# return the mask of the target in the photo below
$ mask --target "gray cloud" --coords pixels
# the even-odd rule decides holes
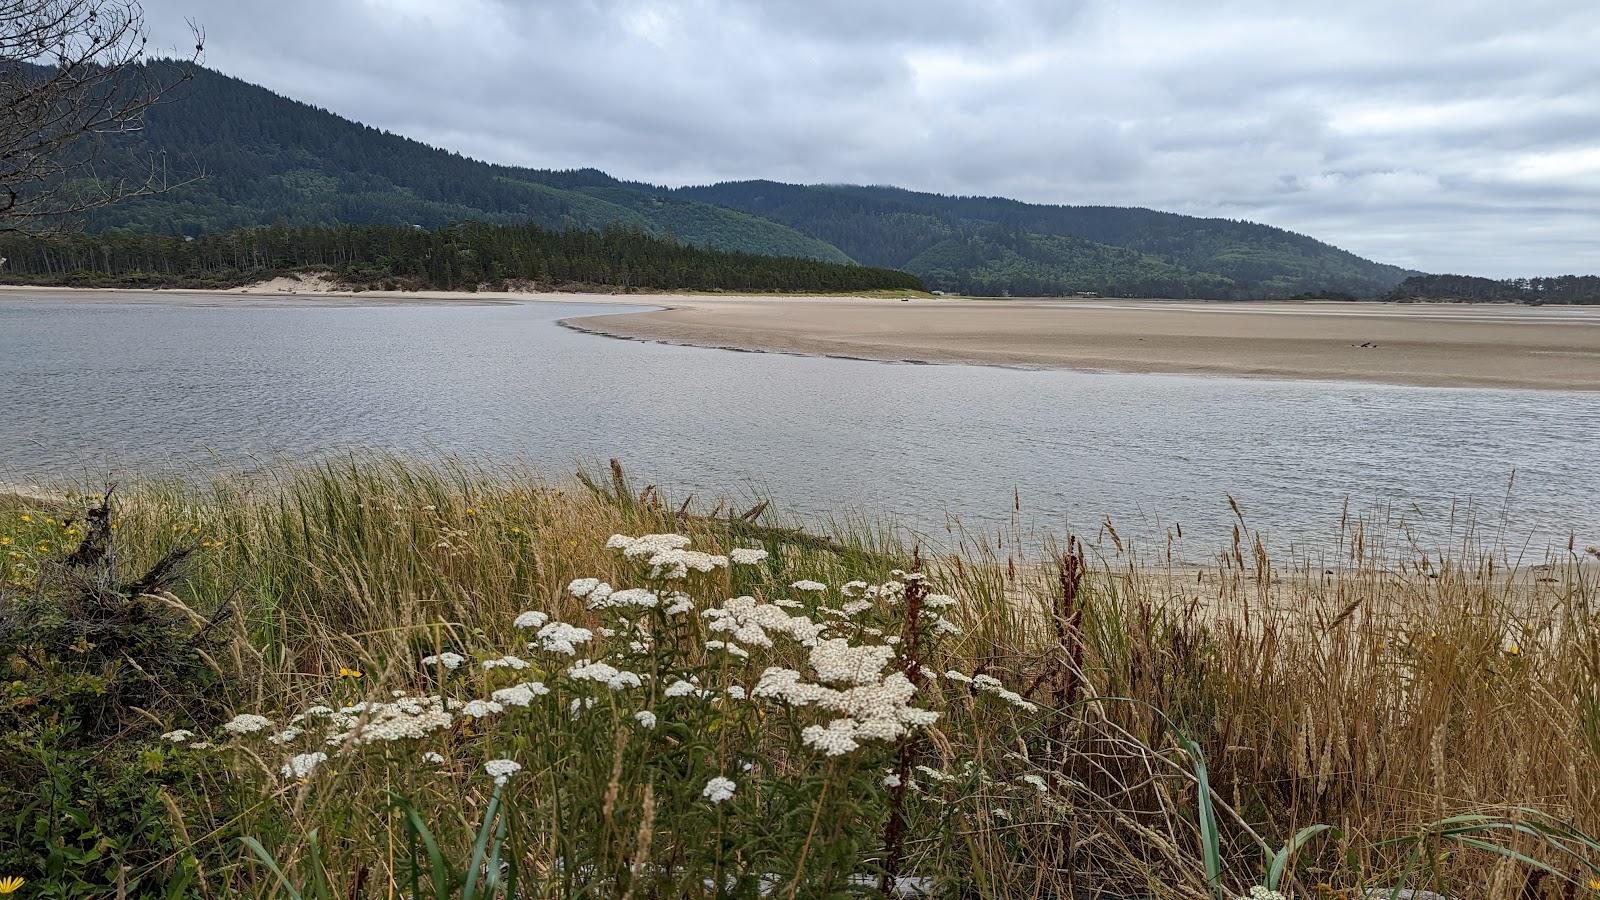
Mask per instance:
[[[1503,2],[1355,0],[1339,3],[1016,0],[777,0],[773,2],[604,0],[145,0],[156,39],[181,47],[186,16],[205,25],[208,65],[355,119],[496,162],[558,168],[595,166],[625,178],[672,184],[759,177],[793,181],[882,183],[950,193],[1005,195],[1038,202],[1120,204],[1251,219],[1306,232],[1367,256],[1430,270],[1502,275],[1600,270],[1600,7],[1589,0]]]

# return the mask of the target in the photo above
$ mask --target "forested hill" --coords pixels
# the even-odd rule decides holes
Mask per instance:
[[[1600,276],[1569,275],[1548,277],[1498,279],[1446,274],[1414,276],[1403,281],[1391,294],[1391,300],[1449,300],[1487,302],[1517,302],[1537,304],[1600,304]]]
[[[1323,291],[1368,296],[1386,293],[1413,272],[1367,260],[1301,234],[1249,222],[1200,218],[1136,208],[1038,205],[1001,198],[947,196],[886,187],[788,185],[767,181],[747,181],[681,189],[675,195],[727,206],[768,218],[830,242],[861,263],[906,269],[933,287],[973,293],[1054,294],[1081,290],[1120,295],[1191,297],[1278,297]]]
[[[1277,297],[1321,293],[1383,296],[1412,272],[1368,261],[1300,234],[1245,222],[1196,218],[1142,209],[1048,206],[995,198],[950,197],[883,187],[799,186],[757,181],[670,190],[617,179],[596,170],[550,171],[489,164],[362,125],[205,68],[149,113],[147,127],[105,150],[102,173],[162,160],[175,177],[203,172],[204,178],[160,195],[118,204],[93,213],[90,230],[128,230],[195,237],[272,224],[376,224],[432,227],[469,220],[591,230],[619,224],[697,247],[897,268],[916,274],[931,288],[979,294],[1054,295],[1090,291],[1108,295],[1219,298]]]
[[[823,292],[916,291],[922,288],[915,277],[900,271],[808,259],[720,251],[684,245],[628,226],[552,231],[529,225],[467,223],[432,229],[393,225],[275,226],[205,235],[199,238],[126,232],[38,237],[0,233],[0,257],[8,258],[0,282],[84,287],[231,288],[283,276],[326,273],[345,288],[400,290],[434,289],[489,290],[556,289]]]
[[[202,172],[203,178],[162,195],[125,202],[97,211],[89,223],[96,230],[119,228],[192,236],[260,225],[361,223],[436,226],[467,220],[509,224],[532,223],[549,229],[598,229],[608,225],[626,225],[708,248],[846,262],[850,259],[835,247],[768,220],[617,180],[596,170],[552,171],[493,165],[360,124],[205,68],[192,68],[194,76],[148,113],[146,127],[108,151],[107,163],[135,168],[151,159],[163,159],[175,179]],[[177,63],[151,63],[152,67],[175,67]],[[172,81],[175,72],[157,76]]]

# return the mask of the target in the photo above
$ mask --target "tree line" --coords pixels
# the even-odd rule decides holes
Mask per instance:
[[[1406,279],[1391,293],[1391,299],[1459,300],[1485,302],[1508,302],[1564,304],[1600,304],[1600,275],[1569,275],[1546,277],[1495,279],[1462,275],[1440,274],[1414,276]]]
[[[706,249],[654,236],[637,227],[615,226],[600,230],[550,230],[531,225],[464,223],[434,229],[385,225],[285,225],[245,229],[193,238],[145,233],[115,232],[38,237],[0,234],[0,279],[12,283],[77,286],[222,288],[239,286],[294,272],[324,271],[351,287],[375,289],[501,289],[514,286],[634,289],[815,292],[922,289],[920,279],[900,271],[794,257],[779,257]]]

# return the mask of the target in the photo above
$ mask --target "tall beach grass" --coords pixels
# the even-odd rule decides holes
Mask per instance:
[[[99,497],[0,497],[0,658],[8,666],[0,773],[0,876],[20,876],[40,896],[363,897],[858,896],[900,891],[942,896],[1230,897],[1263,887],[1298,896],[1384,896],[1404,888],[1461,897],[1599,896],[1600,724],[1600,558],[1580,545],[1535,565],[1472,551],[1424,556],[1352,522],[1317,560],[1276,558],[1248,527],[1206,567],[1141,556],[1115,535],[948,534],[937,542],[867,527],[812,532],[776,523],[769,511],[695,507],[629,482],[619,468],[557,482],[526,472],[364,457],[201,486],[153,482],[118,486],[103,531],[87,513]],[[816,705],[754,695],[769,667],[827,683],[813,644],[777,638],[730,653],[714,625],[738,596],[829,627],[824,634],[888,661],[859,686],[882,686],[897,673],[916,689],[908,704],[938,718],[830,756],[809,727],[827,724]],[[359,731],[384,703],[464,703],[535,682],[551,692],[484,716],[460,713],[420,736],[362,742]],[[681,535],[695,551],[764,550],[760,564],[715,566],[675,580],[606,544],[615,535]],[[595,635],[571,656],[530,646],[529,611]],[[568,587],[588,577],[659,598],[649,612],[600,606]],[[571,674],[587,657],[642,677],[618,689]],[[331,744],[304,714],[319,707],[353,711]],[[265,716],[271,729],[237,734],[222,727],[240,714]],[[501,758],[522,767],[498,784],[483,764]],[[677,619],[662,612],[677,591],[695,606]],[[510,653],[527,668],[481,667]],[[697,693],[663,696],[680,679]],[[326,754],[299,773],[293,759]]]

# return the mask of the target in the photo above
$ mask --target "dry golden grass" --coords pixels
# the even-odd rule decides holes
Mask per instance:
[[[1013,536],[953,538],[947,548],[923,547],[935,588],[957,596],[964,633],[945,644],[942,666],[994,676],[1044,708],[1026,723],[953,702],[920,751],[929,766],[954,774],[976,767],[940,810],[929,807],[912,819],[905,868],[969,895],[1046,897],[1109,890],[1120,896],[1213,897],[1208,851],[1230,893],[1264,881],[1271,855],[1307,825],[1332,825],[1295,852],[1285,884],[1307,894],[1403,885],[1474,897],[1517,897],[1567,884],[1451,832],[1447,817],[1478,812],[1514,825],[1468,835],[1520,853],[1573,879],[1568,896],[1582,896],[1597,859],[1580,839],[1569,856],[1540,835],[1545,822],[1600,834],[1600,561],[1580,547],[1535,569],[1481,556],[1401,558],[1355,526],[1336,537],[1340,569],[1274,559],[1247,532],[1208,569],[1137,558],[1109,538],[1088,549]],[[815,536],[729,515],[695,516],[614,473],[580,483],[555,483],[531,473],[367,460],[197,488],[146,483],[121,491],[118,550],[130,564],[204,541],[180,599],[203,618],[229,608],[227,655],[216,663],[234,678],[228,708],[283,713],[336,694],[343,700],[422,688],[414,659],[443,647],[516,647],[511,618],[532,606],[581,625],[593,615],[561,590],[572,579],[592,575],[627,584],[628,571],[603,545],[611,533],[682,532],[706,549],[758,543],[773,549],[771,581],[881,579],[912,556],[903,539],[877,531]],[[398,790],[469,838],[485,801],[483,791],[368,764],[341,766],[338,791],[301,792],[271,816],[253,810],[252,825],[277,830],[286,860],[303,860],[313,828],[341,860],[372,859],[371,867],[333,872],[343,897],[398,876],[391,865],[403,835],[385,799]],[[663,800],[611,770],[623,749],[592,748],[616,845],[647,858],[683,841],[657,807]],[[228,849],[206,851],[212,888],[268,896],[275,887]],[[59,516],[72,506],[0,499],[0,534],[22,509]],[[1004,786],[1027,774],[1048,785],[1035,802]],[[550,873],[555,846],[534,840],[528,857]],[[208,840],[175,808],[172,817],[197,848]],[[1215,803],[1216,837],[1207,837],[1202,790]],[[270,783],[278,761],[261,759],[262,783]],[[540,896],[566,896],[554,875]],[[360,681],[338,678],[341,667],[363,670]]]

